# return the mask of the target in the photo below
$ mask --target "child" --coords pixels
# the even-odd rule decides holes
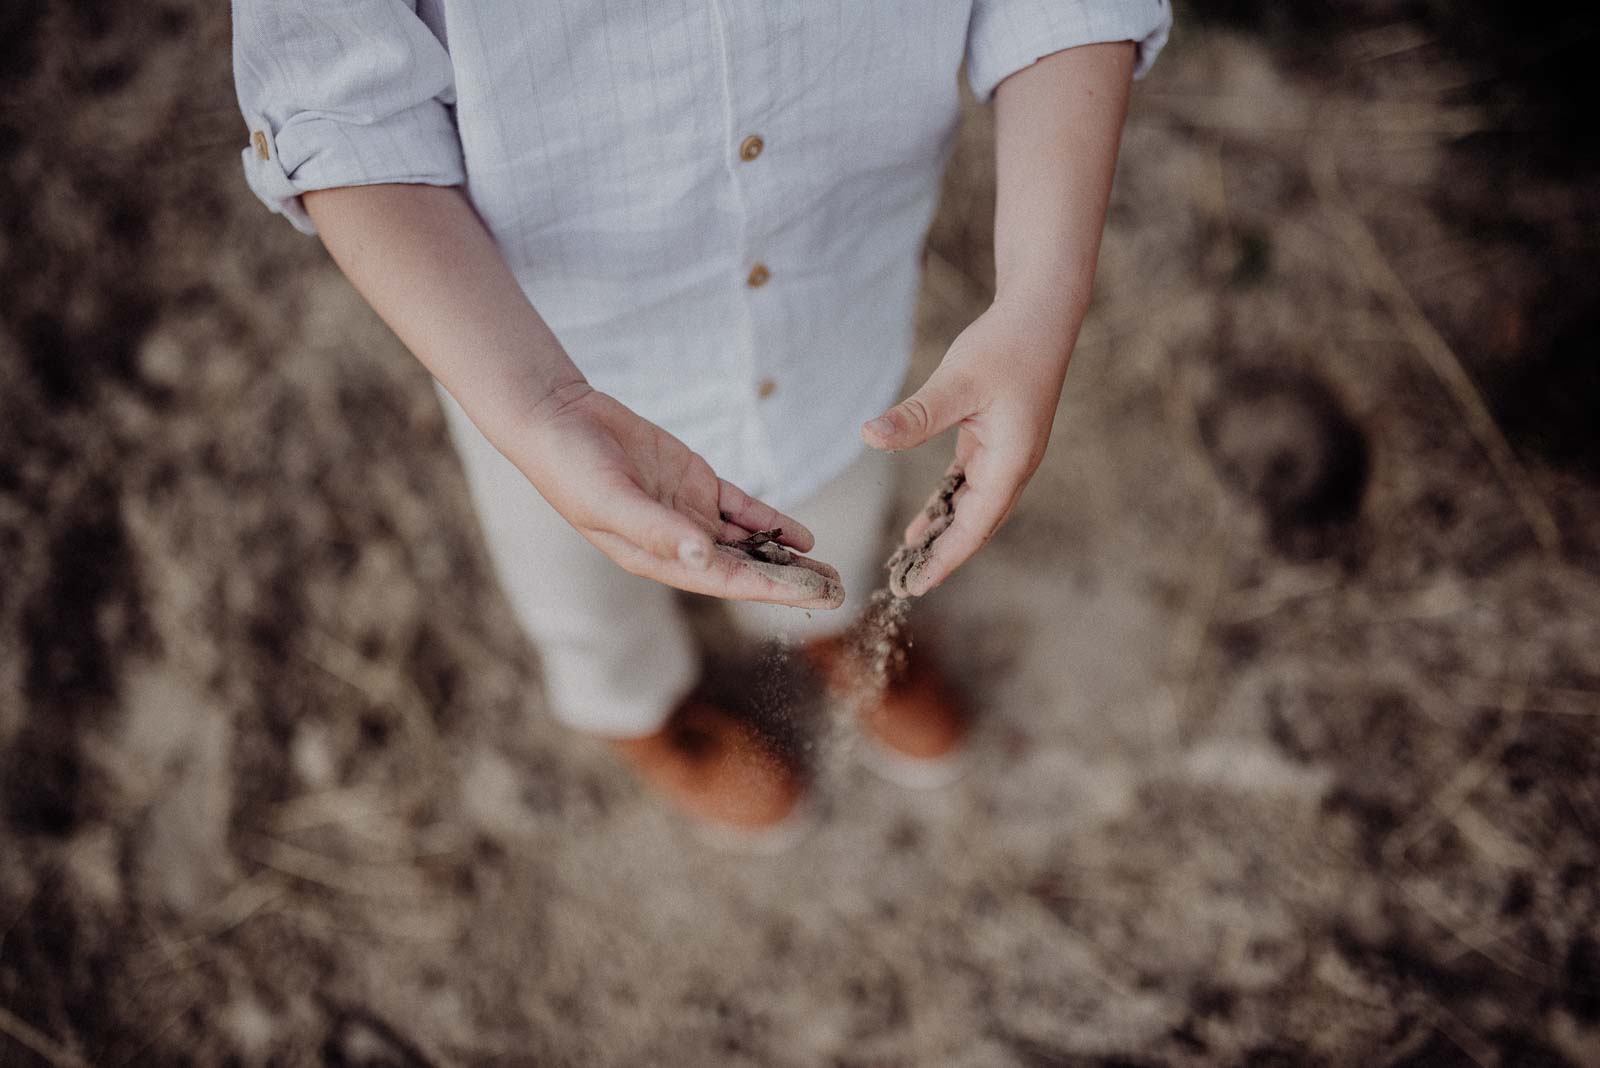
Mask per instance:
[[[1171,22],[1164,0],[348,0],[233,0],[236,82],[251,139],[243,154],[249,185],[273,209],[322,239],[350,280],[435,377],[499,576],[541,655],[552,711],[569,725],[607,737],[647,783],[708,824],[758,833],[785,826],[803,794],[799,777],[734,716],[691,697],[697,660],[670,586],[732,600],[741,626],[801,636],[813,660],[837,677],[847,665],[837,639],[876,584],[889,489],[884,450],[908,449],[959,425],[954,467],[966,472],[955,518],[911,592],[937,587],[998,529],[1042,457],[1091,284],[1130,81],[1152,63]],[[974,93],[997,106],[996,297],[912,397],[890,408],[907,367],[920,254],[959,116],[958,69],[964,61]],[[931,664],[919,663],[863,716],[865,732],[903,774],[936,781],[960,754],[964,720]],[[785,580],[715,545],[772,528],[798,553],[819,549],[834,566],[802,562],[844,586]]]

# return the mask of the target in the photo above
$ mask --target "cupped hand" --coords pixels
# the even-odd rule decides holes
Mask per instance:
[[[1009,515],[1045,453],[1059,400],[1078,316],[1045,315],[1024,307],[997,303],[962,331],[930,378],[913,395],[862,427],[862,438],[873,448],[898,451],[917,447],[953,426],[958,427],[954,461],[947,473],[963,472],[966,480],[954,498],[954,519],[933,543],[929,559],[908,582],[908,592],[919,596],[938,586],[994,536]],[[930,522],[924,512],[905,529],[905,544],[918,545]]]
[[[812,609],[838,607],[844,597],[837,570],[797,555],[789,568],[764,564],[726,546],[758,531],[782,529],[778,541],[800,554],[811,550],[815,540],[806,527],[719,478],[706,461],[669,433],[647,421],[611,397],[579,381],[557,390],[506,439],[496,443],[556,510],[590,542],[627,571],[685,590],[728,599],[768,602]]]

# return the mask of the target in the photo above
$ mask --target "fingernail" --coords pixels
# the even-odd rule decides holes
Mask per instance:
[[[695,569],[703,569],[709,565],[710,559],[708,551],[702,539],[687,537],[680,542],[678,549],[678,556],[681,562]]]
[[[895,425],[891,418],[886,414],[872,420],[866,424],[868,430],[880,437],[888,437],[894,433]]]

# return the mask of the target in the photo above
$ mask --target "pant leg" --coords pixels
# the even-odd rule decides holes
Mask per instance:
[[[866,448],[847,469],[807,500],[787,510],[810,528],[817,540],[812,556],[837,568],[845,585],[846,601],[842,607],[828,612],[746,602],[728,602],[735,625],[753,635],[803,641],[840,634],[859,618],[871,593],[887,581],[883,567],[890,545],[886,528],[893,497],[893,468],[889,454]]]
[[[687,624],[671,588],[626,572],[585,540],[537,492],[524,476],[485,438],[454,399],[436,384],[453,442],[460,457],[490,556],[504,592],[539,653],[551,712],[575,729],[615,737],[643,736],[656,731],[697,680],[698,656]]]

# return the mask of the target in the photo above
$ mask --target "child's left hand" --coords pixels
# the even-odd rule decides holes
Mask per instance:
[[[956,510],[952,525],[937,539],[927,565],[909,587],[918,596],[938,586],[984,545],[1004,522],[1045,454],[1081,312],[997,302],[957,337],[934,374],[913,395],[861,428],[864,441],[875,449],[902,450],[916,447],[953,426],[959,426],[953,471],[964,471],[967,480],[955,498]],[[919,514],[904,533],[907,545],[919,540],[928,520]]]

